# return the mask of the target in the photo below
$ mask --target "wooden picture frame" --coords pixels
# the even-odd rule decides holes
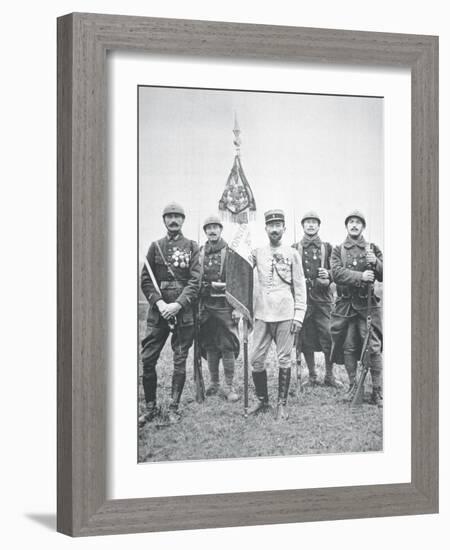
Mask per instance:
[[[167,19],[75,13],[58,18],[58,482],[57,530],[73,536],[221,527],[429,513],[438,512],[438,37],[426,36]],[[411,69],[412,247],[412,306],[411,483],[116,500],[106,499],[106,452],[107,414],[106,391],[108,291],[107,255],[108,251],[108,182],[106,170],[106,51],[118,49],[161,54],[231,57],[253,59],[398,66]]]

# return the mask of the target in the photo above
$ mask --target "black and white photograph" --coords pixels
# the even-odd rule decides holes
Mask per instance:
[[[383,98],[270,91],[163,87],[142,85],[138,87],[138,274],[139,282],[138,311],[138,462],[174,461],[344,453],[378,452],[383,450],[383,265],[384,187]]]
[[[62,0],[46,2],[10,2],[3,5],[2,164],[2,356],[3,480],[2,540],[5,548],[59,550],[108,549],[273,550],[289,544],[301,549],[388,550],[398,541],[410,550],[446,548],[450,516],[450,400],[445,398],[450,372],[445,366],[450,294],[445,288],[450,266],[446,235],[450,234],[450,116],[450,26],[445,2],[401,4],[383,0],[369,6],[356,0],[312,2],[181,1]],[[22,360],[26,350],[34,351],[31,360]]]

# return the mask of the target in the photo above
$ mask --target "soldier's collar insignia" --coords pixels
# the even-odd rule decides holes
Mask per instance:
[[[167,239],[170,241],[175,241],[180,240],[178,239],[182,237],[182,233],[180,232],[174,235],[171,235],[169,232],[167,235]]]

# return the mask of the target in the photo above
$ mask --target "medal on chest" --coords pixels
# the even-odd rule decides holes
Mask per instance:
[[[175,248],[173,251],[171,258],[172,263],[174,267],[179,267],[183,269],[189,266],[190,256],[190,251],[187,251],[183,249]]]

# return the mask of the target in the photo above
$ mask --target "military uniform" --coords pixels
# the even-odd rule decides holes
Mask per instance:
[[[367,266],[366,253],[369,244],[361,234],[356,240],[348,237],[341,245],[334,247],[331,258],[331,265],[332,275],[337,287],[337,297],[334,310],[332,314],[331,329],[333,343],[332,354],[332,360],[337,363],[345,365],[351,387],[355,382],[357,363],[361,353],[361,349],[367,330],[367,317],[368,283],[362,280],[362,273],[366,270],[373,270],[376,281],[383,281],[383,259],[381,250],[374,244],[370,246],[376,257],[375,265]],[[373,387],[372,400],[378,401],[381,397],[382,385],[382,313],[381,300],[376,294],[372,293],[370,312],[372,320],[372,336],[369,342],[369,363]],[[362,215],[356,215],[360,218],[365,222]]]
[[[301,223],[305,232],[303,239],[293,245],[301,255],[307,290],[307,309],[302,329],[296,340],[296,348],[297,362],[300,366],[302,351],[305,358],[309,372],[309,381],[313,384],[318,383],[315,365],[315,352],[324,352],[326,371],[324,384],[334,387],[342,387],[340,383],[335,380],[333,373],[331,359],[331,348],[332,344],[330,330],[330,316],[334,298],[331,286],[332,278],[330,268],[330,260],[332,249],[331,244],[321,240],[318,234],[318,229],[322,221],[315,211],[308,211],[302,216]],[[318,224],[315,234],[308,235],[305,223],[309,220],[315,220]],[[327,270],[327,278],[319,276],[319,268]]]
[[[278,395],[278,405],[285,406],[290,382],[291,368],[291,353],[294,343],[295,336],[291,329],[293,319],[302,324],[306,309],[306,289],[301,260],[298,252],[291,247],[281,245],[276,247],[269,245],[254,250],[253,259],[257,270],[258,280],[255,307],[255,318],[251,359],[253,381],[259,403],[255,411],[263,410],[268,407],[267,376],[265,368],[265,362],[271,343],[275,341],[279,370]],[[284,222],[284,214],[278,210],[274,210],[265,213],[266,224],[273,220]]]
[[[322,241],[318,235],[311,238],[305,235],[301,241],[293,245],[301,256],[307,291],[307,308],[301,332],[297,340],[297,360],[300,361],[301,352],[304,353],[309,372],[310,381],[314,383],[317,379],[314,361],[314,352],[324,352],[326,368],[325,382],[334,386],[331,358],[331,349],[332,343],[330,331],[330,320],[333,303],[333,295],[331,287],[332,280],[330,266],[332,247],[330,243]],[[318,278],[318,270],[321,266],[329,272],[329,279]]]
[[[142,342],[143,384],[146,402],[154,405],[156,401],[157,378],[156,367],[160,354],[171,331],[171,326],[160,313],[156,304],[161,299],[168,303],[178,302],[181,306],[181,311],[177,314],[171,341],[173,353],[173,369],[170,409],[177,411],[186,376],[186,361],[194,336],[194,315],[193,307],[198,298],[201,276],[198,244],[192,240],[185,238],[181,232],[172,236],[170,234],[151,244],[147,255],[147,259],[159,287],[159,291],[155,288],[146,267],[142,268],[141,281],[141,288],[149,303],[147,322],[147,332]]]
[[[233,382],[235,367],[235,359],[239,354],[239,342],[238,327],[232,316],[233,308],[228,302],[225,293],[226,271],[227,252],[228,248],[226,242],[221,238],[215,243],[207,242],[200,252],[200,261],[202,268],[202,278],[200,294],[200,344],[203,355],[207,358],[211,384],[207,391],[207,395],[214,395],[219,389],[219,363],[222,358],[225,377],[225,394],[229,401],[236,401],[238,397],[233,387]],[[215,220],[208,223],[217,223],[221,225],[220,220]]]

